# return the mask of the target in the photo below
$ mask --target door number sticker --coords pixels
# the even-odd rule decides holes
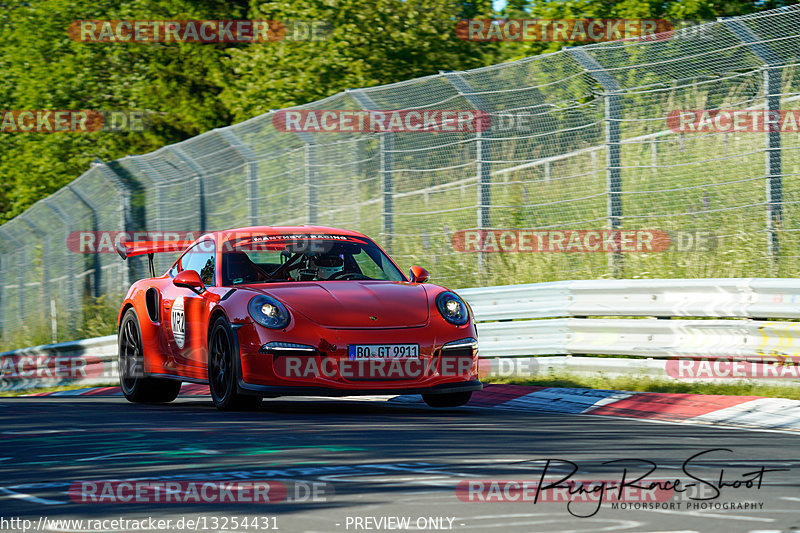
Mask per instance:
[[[184,300],[184,296],[177,296],[173,305],[171,313],[171,327],[174,339],[179,348],[183,348],[185,343],[185,323]]]

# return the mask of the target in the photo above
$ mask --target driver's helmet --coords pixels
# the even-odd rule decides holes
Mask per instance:
[[[344,262],[342,257],[338,255],[319,255],[312,258],[310,264],[311,269],[316,270],[318,279],[328,279],[334,274],[343,270]]]

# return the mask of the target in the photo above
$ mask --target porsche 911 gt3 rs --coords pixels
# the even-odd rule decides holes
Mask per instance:
[[[420,394],[431,407],[452,407],[465,404],[473,391],[479,390],[477,333],[470,308],[456,293],[426,282],[429,274],[421,267],[411,267],[408,278],[370,238],[353,231],[318,226],[252,227],[209,233],[192,242],[122,242],[116,249],[123,258],[148,254],[152,277],[134,282],[124,298],[118,320],[120,382],[125,397],[132,402],[169,402],[177,397],[182,382],[208,383],[214,404],[222,410],[257,407],[262,398],[288,395],[331,396],[391,394]],[[158,277],[152,270],[153,253],[185,250],[169,271]]]

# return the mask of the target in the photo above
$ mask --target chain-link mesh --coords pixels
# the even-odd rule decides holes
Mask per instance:
[[[252,225],[318,224],[359,230],[375,238],[405,268],[418,263],[432,270],[432,281],[455,287],[603,277],[705,277],[794,276],[800,273],[800,149],[797,131],[772,132],[676,131],[667,126],[671,111],[705,109],[800,109],[798,56],[800,52],[800,7],[795,6],[708,24],[650,40],[600,43],[465,72],[450,72],[390,85],[347,91],[293,110],[478,110],[489,114],[492,127],[480,132],[409,131],[332,133],[278,131],[275,111],[147,154],[96,165],[69,185],[0,228],[0,326],[4,346],[36,335],[69,339],[83,323],[87,300],[103,295],[117,300],[131,279],[147,275],[146,263],[138,257],[127,266],[114,253],[84,254],[71,252],[65,241],[73,232],[108,231],[200,232]],[[668,232],[674,241],[660,253],[503,252],[501,247],[466,254],[453,244],[459,230],[486,229],[549,230],[649,229]],[[157,272],[164,272],[176,255],[164,254],[156,257]]]

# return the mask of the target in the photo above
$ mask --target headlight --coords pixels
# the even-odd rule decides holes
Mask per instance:
[[[462,299],[452,292],[446,291],[439,294],[436,299],[436,304],[439,312],[446,321],[459,326],[467,324],[469,320],[469,313],[466,305]]]
[[[299,352],[314,355],[317,350],[312,346],[301,344],[288,342],[274,341],[263,345],[259,350],[260,353],[277,353],[277,354],[290,352],[295,353]]]
[[[251,299],[248,305],[248,310],[250,315],[258,324],[271,329],[283,329],[289,324],[290,318],[289,312],[283,304],[274,298],[264,295],[260,295]]]

